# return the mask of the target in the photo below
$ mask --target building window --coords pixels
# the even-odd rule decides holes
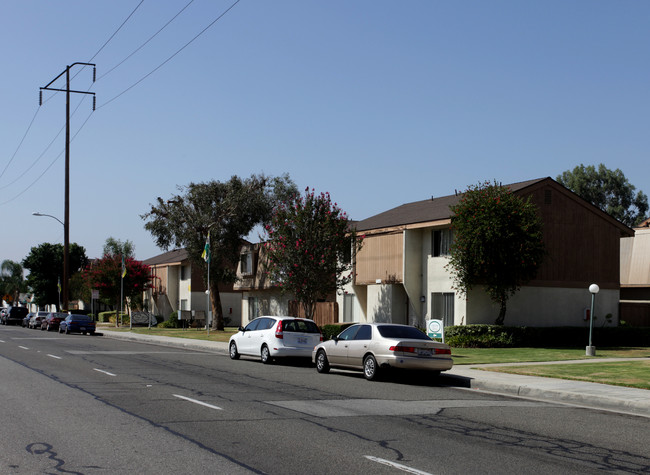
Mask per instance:
[[[450,249],[453,239],[453,230],[449,228],[445,229],[435,230],[432,231],[432,255],[435,257],[442,256],[446,256],[450,254]]]
[[[180,267],[180,280],[186,280],[186,266],[182,265]]]
[[[352,322],[356,321],[355,318],[355,294],[345,294],[343,301],[343,322]]]
[[[183,310],[189,310],[188,304],[188,300],[186,299],[181,299],[180,304],[180,309]]]
[[[253,258],[252,253],[248,252],[240,255],[240,270],[242,275],[250,275],[253,273],[252,264]]]
[[[443,326],[450,326],[454,325],[454,305],[455,293],[432,293],[432,298],[431,319],[443,320]]]

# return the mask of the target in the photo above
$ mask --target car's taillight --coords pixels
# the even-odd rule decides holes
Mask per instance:
[[[399,352],[410,353],[414,353],[416,352],[416,348],[412,347],[402,346],[391,346],[388,351]]]
[[[437,348],[436,347],[434,353],[437,354],[447,354],[451,355],[451,349]]]
[[[284,321],[280,320],[277,325],[275,335],[275,337],[279,339],[283,339],[283,322]]]

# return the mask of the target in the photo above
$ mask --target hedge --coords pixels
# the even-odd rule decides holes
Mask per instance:
[[[589,339],[589,327],[513,327],[490,325],[467,325],[445,327],[445,342],[453,347],[480,348],[515,347],[564,348],[573,348],[587,346]],[[592,342],[595,346],[606,347],[650,347],[650,328],[628,327],[595,327],[592,334]]]
[[[587,346],[589,339],[589,327],[513,327],[483,324],[471,324],[445,327],[445,343],[457,348],[505,348],[510,347],[553,348],[578,348]],[[650,328],[618,326],[620,327],[593,327],[592,342],[597,347],[650,347]],[[321,329],[324,341],[330,340],[354,323],[324,325]]]

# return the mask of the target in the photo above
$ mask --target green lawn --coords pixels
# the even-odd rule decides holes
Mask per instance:
[[[580,348],[481,348],[452,348],[452,355],[455,365],[467,365],[480,364],[558,361],[585,359],[591,359],[595,361],[604,358],[641,358],[650,357],[650,348],[597,348],[595,357],[588,357],[584,347]]]
[[[538,348],[508,348],[476,349],[454,348],[452,354],[455,365],[466,365],[535,362],[544,362],[574,360],[590,360],[594,363],[534,365],[483,367],[482,370],[534,376],[584,381],[646,389],[650,389],[650,359],[650,348],[597,348],[595,357],[588,357],[584,348],[568,349]],[[601,361],[606,358],[639,358],[639,361],[612,362]]]
[[[583,381],[630,387],[650,390],[650,360],[643,359],[638,361],[588,363],[574,364],[534,365],[480,368],[486,370],[525,375]]]

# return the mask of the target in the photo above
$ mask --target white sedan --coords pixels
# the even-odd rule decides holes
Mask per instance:
[[[276,357],[299,357],[310,358],[313,348],[323,340],[320,330],[313,320],[303,319],[285,316],[263,316],[252,320],[245,328],[240,327],[238,332],[229,339],[229,354],[231,359],[238,359],[240,355],[255,356],[260,357],[263,363],[271,363]]]
[[[312,359],[319,373],[327,373],[332,368],[362,370],[366,379],[376,380],[384,368],[394,368],[414,370],[428,370],[436,375],[453,367],[450,347],[446,344],[434,341],[415,327],[395,324],[365,323],[352,325],[331,340],[322,343],[316,346],[312,353]]]

